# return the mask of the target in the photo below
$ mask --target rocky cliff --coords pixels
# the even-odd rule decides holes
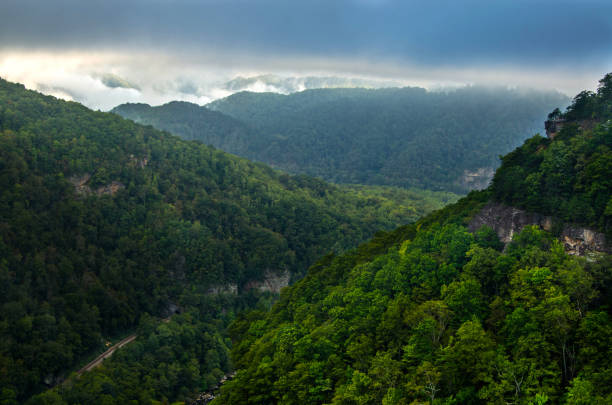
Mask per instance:
[[[266,271],[262,280],[252,280],[248,282],[240,289],[237,284],[233,283],[221,285],[211,286],[206,293],[213,295],[222,294],[231,294],[235,295],[239,292],[246,292],[254,289],[263,292],[280,293],[281,289],[289,285],[290,277],[290,273],[287,271],[283,271],[279,273],[271,271]]]
[[[289,272],[285,271],[279,274],[274,272],[268,271],[265,275],[264,279],[260,281],[252,281],[246,284],[244,290],[247,291],[254,289],[264,292],[280,293],[281,289],[289,285],[290,277]]]
[[[455,184],[465,189],[470,190],[480,190],[484,189],[488,187],[495,173],[495,169],[491,167],[483,167],[475,170],[464,170],[463,174],[455,181]]]
[[[99,196],[106,195],[114,195],[121,189],[125,188],[125,185],[120,182],[116,181],[112,181],[111,183],[99,187],[94,190],[88,184],[91,178],[90,174],[87,173],[81,176],[73,176],[68,179],[73,185],[77,194],[86,196],[94,194]]]
[[[526,225],[536,225],[548,231],[553,231],[554,218],[526,211],[499,203],[489,203],[477,214],[471,220],[468,227],[472,233],[485,224],[494,229],[501,241],[505,244],[511,243],[514,234],[519,233]],[[560,234],[560,238],[569,254],[584,256],[595,253],[612,253],[612,246],[607,242],[604,234],[578,225],[564,224]]]

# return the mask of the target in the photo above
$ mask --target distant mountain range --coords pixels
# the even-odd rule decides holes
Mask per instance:
[[[580,92],[566,112],[554,111],[547,118],[548,137],[534,136],[503,158],[490,186],[428,215],[432,208],[455,199],[450,193],[418,192],[382,186],[337,186],[303,175],[294,176],[122,118],[26,90],[20,85],[0,80],[0,396],[2,404],[187,403],[226,380],[215,403],[349,404],[458,403],[610,403],[612,399],[611,241],[612,237],[612,74],[607,74],[596,92]],[[440,172],[476,178],[488,170],[480,161],[513,139],[512,130],[544,118],[527,110],[562,99],[561,95],[478,89],[432,94],[420,89],[333,89],[307,91],[290,95],[241,93],[207,107],[175,102],[162,107],[130,106],[187,129],[198,139],[207,127],[210,138],[268,153],[283,145],[291,153],[275,155],[281,162],[303,150],[314,162],[312,168],[337,170],[330,162],[362,164],[372,172],[441,187],[456,183],[441,181]],[[64,377],[126,335],[137,337],[100,367],[61,383]],[[375,166],[381,150],[402,166]],[[297,282],[282,291],[276,305],[274,294],[292,279]],[[373,232],[416,219],[392,232]],[[372,241],[351,249],[361,240],[373,234]],[[230,382],[224,377],[233,368],[238,370]]]
[[[239,76],[225,83],[222,87],[233,92],[248,91],[264,91],[285,94],[293,93],[311,89],[338,88],[378,88],[399,87],[403,84],[399,81],[389,80],[371,79],[336,77],[320,77],[316,76],[296,77],[286,77],[270,74],[245,77]]]
[[[555,118],[561,128],[550,137],[534,136],[503,158],[492,185],[394,232],[381,234],[345,255],[322,258],[301,281],[285,289],[271,311],[254,311],[240,316],[230,327],[233,339],[232,357],[237,376],[223,386],[215,404],[235,405],[250,403],[269,404],[612,404],[612,258],[609,254],[612,229],[612,74],[607,74],[597,92],[580,92],[568,110]]]
[[[202,378],[215,381],[219,368],[228,369],[219,318],[222,307],[214,308],[215,296],[227,292],[231,297],[223,301],[222,308],[255,304],[258,290],[277,290],[292,278],[299,278],[320,254],[349,249],[379,230],[410,221],[442,205],[433,193],[403,194],[406,205],[399,203],[388,190],[344,189],[307,176],[291,176],[196,142],[190,142],[112,114],[92,111],[77,103],[61,101],[0,79],[0,403],[24,403],[30,396],[57,383],[88,356],[103,348],[104,342],[128,330],[133,334],[140,322],[153,322],[152,316],[166,316],[170,307],[193,313],[180,321],[198,341],[186,337],[179,351],[196,350],[208,366],[182,354],[175,357],[171,369],[203,377],[173,383],[176,388],[186,384],[190,393],[202,387]],[[242,129],[245,125],[220,113],[182,103],[164,107],[207,114],[205,122],[214,122],[211,132],[228,135],[226,128]],[[169,362],[168,351],[162,351],[156,363]],[[77,403],[102,403],[97,400],[76,399]],[[158,396],[179,394],[168,389]],[[153,345],[167,348],[168,340]],[[276,280],[274,288],[261,285]],[[454,197],[447,192],[439,200]],[[203,328],[211,333],[204,337]]]
[[[195,139],[233,153],[266,163],[292,173],[304,173],[335,182],[415,187],[460,192],[486,187],[499,163],[498,156],[511,150],[531,135],[542,130],[546,114],[554,108],[569,104],[569,99],[561,93],[500,88],[467,87],[445,92],[430,92],[420,88],[388,88],[380,89],[346,88],[308,90],[291,94],[240,92],[203,106],[175,102],[157,107],[140,104],[123,104],[111,110],[125,117],[169,131],[186,139]],[[241,88],[260,78],[234,80],[232,88]],[[267,83],[274,83],[277,79],[271,78]]]

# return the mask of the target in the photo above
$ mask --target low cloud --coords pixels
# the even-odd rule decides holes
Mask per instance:
[[[612,69],[612,3],[608,0],[466,0],[462,1],[432,0],[427,2],[406,0],[320,0],[288,2],[284,0],[154,0],[56,0],[3,0],[0,4],[0,76],[39,90],[104,110],[124,102],[162,103],[177,99],[203,104],[239,90],[289,92],[314,87],[330,87],[343,80],[347,86],[383,87],[388,84],[420,86],[433,89],[474,84],[520,86],[556,89],[571,95],[585,88],[594,88],[599,78]]]
[[[286,94],[297,92],[309,89],[324,88],[356,88],[354,87],[369,88],[401,87],[407,83],[405,81],[377,79],[371,79],[348,77],[339,77],[335,76],[327,77],[307,76],[297,77],[293,76],[287,77],[271,74],[266,74],[248,77],[238,76],[224,84],[224,88],[232,92],[242,91],[263,92],[272,92]]]
[[[271,0],[176,0],[172,1],[116,0],[54,0],[3,0],[0,6],[0,48],[16,47],[53,49],[126,50],[156,49],[171,53],[175,50],[240,53],[251,52],[271,58],[286,54],[320,58],[345,58],[361,55],[370,60],[387,59],[424,66],[445,66],[464,67],[513,63],[531,68],[560,63],[567,67],[584,66],[609,62],[612,32],[612,4],[607,0],[467,0],[457,1],[375,0],[301,1]]]
[[[425,68],[392,61],[378,61],[374,63],[366,59],[314,58],[287,55],[270,60],[257,56],[218,53],[214,56],[177,53],[171,54],[144,52],[43,52],[15,51],[0,53],[0,76],[8,80],[23,83],[26,87],[59,97],[80,102],[94,109],[108,110],[124,102],[140,102],[156,105],[175,100],[189,101],[202,105],[238,91],[266,91],[289,93],[310,88],[335,87],[363,87],[418,86],[435,90],[473,84],[554,89],[572,95],[585,88],[593,89],[606,71],[576,70],[555,66],[539,69],[522,69],[511,66],[450,68],[438,67]]]
[[[140,89],[137,85],[133,84],[127,80],[116,75],[111,73],[103,73],[98,76],[101,82],[106,86],[110,88],[120,88],[140,90]]]

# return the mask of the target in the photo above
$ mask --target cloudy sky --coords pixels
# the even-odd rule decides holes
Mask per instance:
[[[470,84],[495,84],[555,89],[572,95],[585,88],[595,89],[599,77],[612,70],[612,1],[606,0],[324,0],[121,0],[1,0],[0,5],[0,76],[50,94],[80,101],[93,108],[108,109],[127,100],[158,104],[174,99],[190,100],[202,104],[232,92],[224,83],[233,78],[269,74],[285,77],[326,76],[359,78],[383,85],[417,85],[432,88]],[[263,81],[251,81],[248,88],[255,90],[288,90]]]

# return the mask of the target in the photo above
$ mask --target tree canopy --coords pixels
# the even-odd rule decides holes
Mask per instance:
[[[192,104],[175,102],[156,107],[139,104],[127,104],[116,107],[113,111],[125,117],[166,130],[187,139],[198,139],[221,149],[292,172],[317,176],[334,182],[423,188],[464,193],[476,188],[484,188],[498,164],[498,156],[512,150],[533,134],[542,130],[546,113],[555,107],[566,105],[570,101],[562,94],[500,88],[468,87],[446,92],[429,92],[421,88],[360,89],[325,89],[309,90],[289,95],[241,92],[202,107]]]
[[[554,235],[535,226],[526,226],[505,248],[493,230],[484,226],[473,234],[466,230],[470,218],[494,198],[535,211],[557,215],[560,219],[581,222],[602,230],[609,230],[608,202],[612,191],[612,168],[604,163],[612,156],[609,114],[600,106],[609,104],[608,79],[604,80],[597,93],[579,96],[563,115],[568,123],[553,141],[536,136],[505,157],[490,189],[474,193],[412,224],[378,236],[346,254],[325,257],[309,269],[306,277],[284,291],[270,311],[242,314],[229,326],[234,344],[230,355],[238,370],[236,378],[222,387],[222,394],[214,403],[227,404],[456,404],[501,403],[528,404],[561,403],[612,403],[612,258],[606,254],[588,258],[567,255],[563,244]],[[592,126],[579,124],[572,115],[583,102],[593,110],[581,112],[597,120]],[[571,210],[564,203],[577,199]]]
[[[108,113],[94,112],[74,102],[67,102],[26,90],[23,86],[0,80],[0,383],[6,397],[21,401],[49,386],[101,348],[105,340],[135,329],[143,316],[161,317],[173,302],[192,309],[212,291],[235,286],[240,294],[268,274],[289,274],[298,279],[319,256],[331,251],[344,251],[378,231],[410,221],[442,204],[434,194],[424,194],[419,202],[411,195],[347,190],[304,176],[291,176],[195,142],[190,142]],[[186,393],[174,388],[163,393],[171,401]],[[190,390],[201,387],[209,369],[195,383],[185,385]],[[197,320],[188,334],[200,333],[203,321]],[[390,201],[405,201],[389,210]]]

